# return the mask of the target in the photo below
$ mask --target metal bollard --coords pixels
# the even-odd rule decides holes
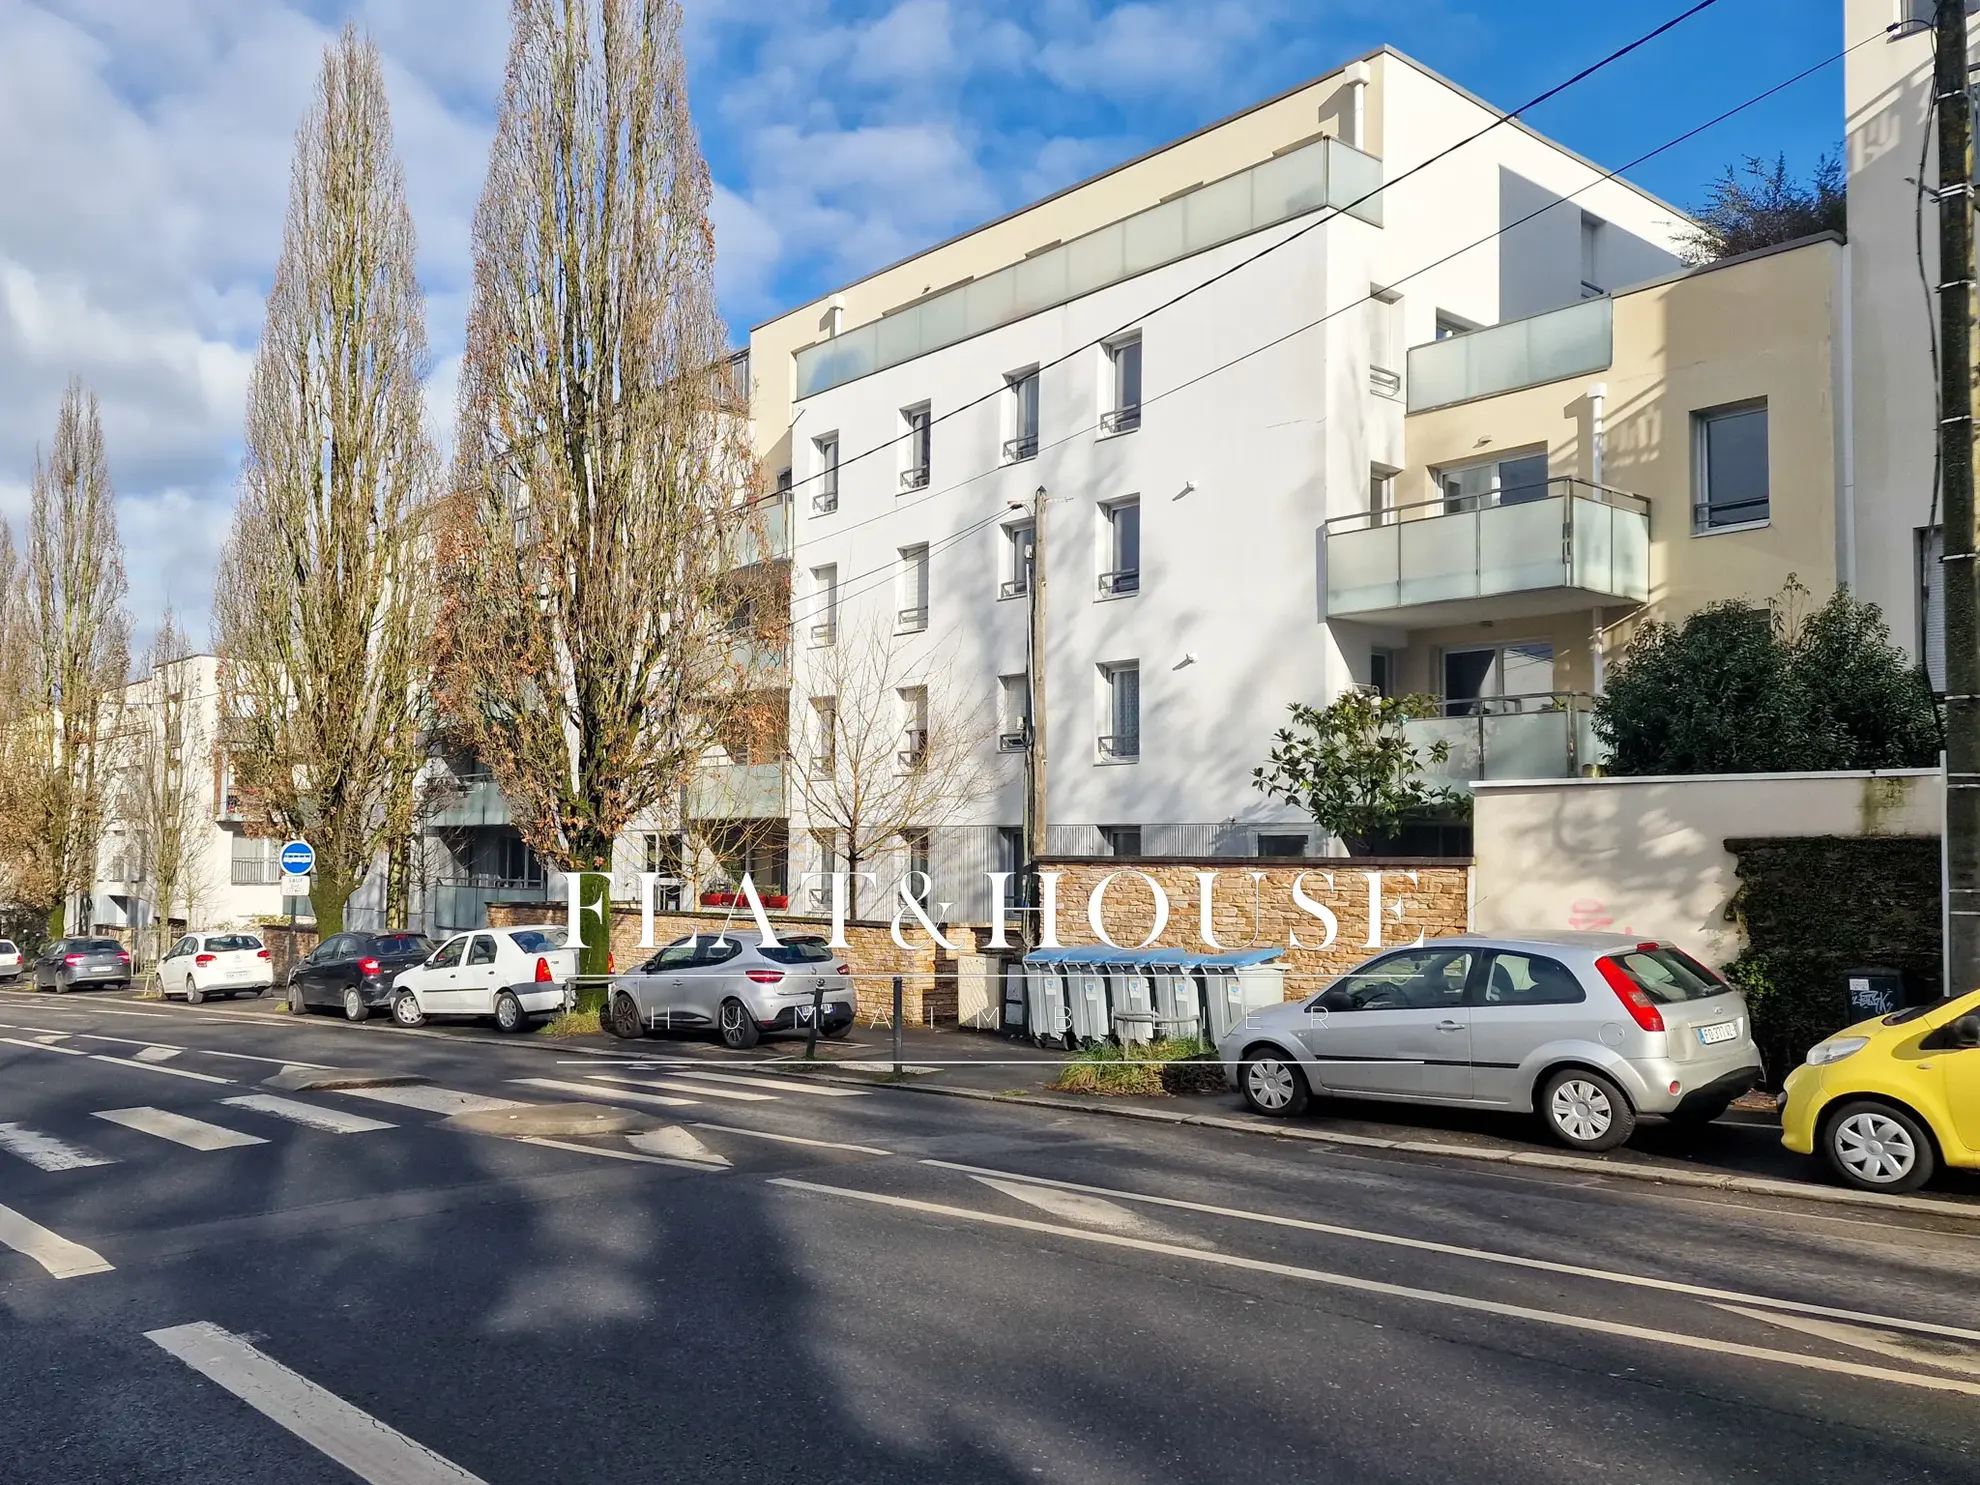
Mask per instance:
[[[902,1033],[903,1009],[903,976],[895,975],[892,980],[893,1002],[892,1030],[893,1044],[893,1073],[898,1079],[903,1073]]]
[[[808,1059],[815,1057],[819,1026],[822,1015],[823,984],[815,985],[807,1038],[805,1056]]]

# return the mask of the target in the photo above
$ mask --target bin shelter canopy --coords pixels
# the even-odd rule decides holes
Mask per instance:
[[[1265,963],[1283,957],[1283,948],[1267,948],[1217,953],[1158,947],[1143,949],[1114,949],[1103,945],[1036,949],[1026,954],[1022,962],[1028,965],[1049,966],[1096,966],[1151,969],[1241,969]]]

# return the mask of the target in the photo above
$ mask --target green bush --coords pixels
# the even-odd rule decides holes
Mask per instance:
[[[1084,1050],[1068,1063],[1049,1086],[1057,1091],[1126,1096],[1156,1096],[1213,1091],[1223,1086],[1223,1074],[1213,1046],[1198,1038],[1162,1040],[1125,1047],[1105,1042]]]

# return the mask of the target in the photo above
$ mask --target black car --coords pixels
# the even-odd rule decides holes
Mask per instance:
[[[364,1021],[373,1009],[390,1005],[393,979],[401,971],[425,961],[435,945],[417,931],[393,930],[381,933],[347,932],[331,936],[294,966],[288,977],[288,1004],[293,1011],[340,1007],[348,1020]]]
[[[71,937],[55,940],[43,948],[35,963],[34,976],[37,989],[46,987],[61,993],[86,985],[105,985],[114,988],[128,988],[132,977],[131,956],[126,948],[115,939]]]

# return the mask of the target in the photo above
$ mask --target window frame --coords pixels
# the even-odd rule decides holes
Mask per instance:
[[[999,601],[1029,597],[1031,579],[1035,573],[1036,547],[1036,523],[1034,518],[1000,525],[1003,539],[1000,555],[1001,572],[998,594]]]
[[[812,439],[814,454],[818,464],[817,478],[818,486],[811,498],[811,509],[814,516],[829,514],[838,510],[840,493],[839,472],[840,435],[836,430]]]
[[[1095,762],[1104,765],[1134,765],[1141,759],[1141,725],[1140,664],[1138,658],[1113,662],[1102,662],[1098,668],[1102,685],[1105,733],[1096,733]],[[1127,734],[1121,729],[1122,711],[1118,678],[1130,671],[1134,676],[1134,712],[1131,751],[1122,751],[1122,740]]]
[[[930,543],[920,542],[897,548],[898,568],[897,601],[895,633],[900,634],[923,633],[929,626],[931,599]]]
[[[1040,368],[1035,365],[1022,370],[1005,374],[1008,415],[1004,422],[1009,432],[1002,445],[1002,463],[1024,462],[1037,456],[1040,440]]]
[[[902,407],[900,414],[905,433],[903,439],[904,461],[900,476],[900,487],[903,492],[926,489],[932,480],[932,406],[928,401]]]
[[[1690,535],[1700,537],[1764,528],[1771,524],[1772,466],[1773,445],[1769,399],[1764,396],[1692,410],[1689,416],[1692,442],[1692,499]],[[1712,510],[1709,432],[1712,424],[1757,413],[1762,417],[1764,473],[1767,491],[1762,501],[1747,500],[1727,502],[1731,506],[1763,505],[1761,515],[1716,523],[1710,520]]]
[[[1101,534],[1104,547],[1096,602],[1137,596],[1141,587],[1141,550],[1142,544],[1141,501],[1138,494],[1103,503],[1097,507],[1102,521]],[[1134,566],[1124,566],[1122,516],[1132,511]]]
[[[1145,363],[1142,332],[1138,329],[1119,336],[1105,343],[1106,384],[1104,394],[1105,407],[1100,420],[1100,436],[1118,436],[1137,431],[1141,425],[1145,398]],[[1127,400],[1127,383],[1131,378],[1134,395],[1132,402]],[[1132,377],[1126,373],[1131,360]]]
[[[1485,951],[1484,962],[1468,989],[1466,1004],[1473,1008],[1481,1010],[1560,1006],[1586,1004],[1589,998],[1588,988],[1570,966],[1554,956],[1529,951],[1493,948]],[[1531,965],[1537,963],[1549,966],[1564,976],[1577,992],[1572,999],[1526,999],[1510,1001],[1491,1001],[1486,998],[1492,976],[1502,958],[1524,959]]]

